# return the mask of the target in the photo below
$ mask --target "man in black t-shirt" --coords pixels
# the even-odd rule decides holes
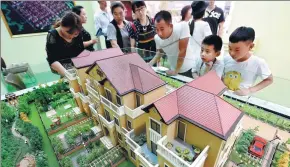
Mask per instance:
[[[210,26],[212,33],[213,34],[217,35],[221,37],[222,37],[223,33],[223,25],[225,20],[224,15],[224,13],[222,9],[216,6],[215,5],[215,1],[213,0],[211,0],[207,9],[206,8],[205,16],[204,20],[208,22]]]

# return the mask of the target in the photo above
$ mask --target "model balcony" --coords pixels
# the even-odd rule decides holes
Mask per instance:
[[[124,106],[119,107],[117,106],[113,103],[101,95],[101,101],[104,105],[110,109],[118,115],[121,116],[125,114],[124,110]]]
[[[144,167],[158,167],[158,161],[157,156],[150,151],[147,145],[146,138],[146,131],[138,135],[134,134],[134,129],[130,131],[125,135],[126,137],[126,142],[130,147],[130,149],[134,151],[136,155],[136,160],[137,158],[140,162],[140,166],[141,165]]]
[[[157,150],[158,154],[177,167],[203,167],[205,161],[207,157],[207,153],[209,149],[209,146],[207,146],[202,150],[194,146],[192,146],[179,139],[175,139],[171,141],[168,140],[167,136],[165,136],[160,140],[159,140],[157,144],[158,148]]]
[[[76,73],[75,69],[68,69],[70,70],[66,70],[65,73],[65,77],[69,80],[75,80],[77,76]]]
[[[79,85],[83,85],[82,84],[80,79],[77,75],[76,78],[78,82]]]
[[[75,93],[75,92],[73,88],[70,88],[70,91],[76,99],[77,98],[79,97],[78,93]]]
[[[142,104],[141,106],[135,109],[133,109],[133,110],[126,106],[124,106],[125,111],[126,115],[130,116],[133,120],[134,119],[143,114],[144,114],[144,111],[140,109],[144,106]]]
[[[103,121],[103,123],[107,128],[111,129],[115,127],[115,123],[114,120],[108,120],[105,118],[100,114],[99,113],[99,117],[101,121],[102,123]]]
[[[150,140],[154,142],[155,143],[156,143],[161,139],[161,135],[155,131],[153,129],[149,128],[150,138]]]
[[[139,160],[141,165],[144,167],[157,167],[159,166],[157,158],[157,156],[150,151],[147,146],[147,144],[143,144],[145,145],[142,147],[137,148],[135,151],[136,156],[138,160]]]
[[[89,83],[87,83],[85,84],[88,92],[91,96],[98,100],[100,100],[99,97],[99,93],[95,90],[93,89]]]
[[[89,103],[90,101],[90,100],[86,95],[85,97],[82,93],[78,92],[79,97],[80,97],[84,104],[85,103]]]
[[[94,104],[90,104],[89,106],[92,114],[93,115],[96,117],[98,117],[98,113],[96,109],[95,110],[95,105]]]

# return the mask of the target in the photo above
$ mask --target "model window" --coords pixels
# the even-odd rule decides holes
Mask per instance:
[[[152,129],[158,133],[160,134],[160,125],[155,121],[151,119],[151,129]]]
[[[130,121],[128,120],[127,122],[128,130],[131,130],[132,129],[132,125]]]
[[[136,107],[139,107],[141,104],[141,99],[140,95],[136,94]]]
[[[105,109],[104,111],[105,115],[105,119],[109,122],[111,121],[109,112]]]
[[[114,120],[116,125],[120,126],[119,123],[119,122],[118,118],[114,117]]]
[[[117,133],[118,139],[121,140],[122,140],[122,137],[120,133],[118,131]]]
[[[112,102],[112,98],[110,90],[106,89],[105,90],[107,99]]]
[[[166,164],[164,164],[164,167],[170,167]]]
[[[121,106],[122,106],[122,104],[121,97],[117,95],[116,96],[116,100],[118,105]]]
[[[136,160],[136,156],[134,152],[131,150],[130,149],[131,155],[131,157],[135,160]]]

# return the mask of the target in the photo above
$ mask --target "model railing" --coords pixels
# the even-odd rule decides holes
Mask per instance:
[[[82,93],[78,92],[78,94],[83,102],[86,103],[88,103],[90,101],[88,97],[84,96]]]
[[[142,155],[142,151],[141,147],[139,147],[134,151],[136,155],[136,156],[139,160],[141,162],[142,166],[147,167],[158,167],[159,165],[158,164],[154,165],[153,165]]]
[[[174,166],[179,167],[202,167],[208,154],[207,153],[209,149],[209,146],[206,146],[203,150],[193,162],[191,165],[190,163],[185,161],[176,154],[167,148],[166,147],[165,145],[169,142],[167,136],[165,136],[162,138],[157,143],[158,148],[157,150],[158,154],[165,158],[167,161],[171,162]]]
[[[106,119],[100,114],[99,115],[99,116],[101,120],[105,125],[107,127],[111,129],[115,126],[115,124],[114,120],[110,121],[110,122]]]
[[[156,143],[161,139],[161,135],[155,131],[153,129],[149,128],[150,138],[150,140],[154,142],[155,143]]]
[[[126,128],[122,127],[122,132],[125,137],[128,132],[129,134],[129,132]]]
[[[73,88],[70,88],[70,91],[74,96],[76,98],[80,97],[79,96],[77,92],[76,94]]]
[[[134,129],[132,129],[132,130],[128,132],[125,136],[126,136],[126,141],[129,146],[134,150],[140,147],[132,138],[134,135]]]
[[[124,106],[126,115],[130,116],[133,120],[134,119],[143,114],[144,114],[144,111],[142,109],[143,105],[141,106],[140,106],[137,108],[133,110],[126,106]]]
[[[89,83],[87,83],[85,84],[87,89],[88,93],[92,95],[95,99],[100,100],[99,97],[99,93],[91,87]]]
[[[124,106],[118,107],[113,103],[101,95],[101,102],[117,114],[117,115],[121,116],[125,114],[124,110]]]
[[[98,113],[96,109],[95,110],[95,105],[94,104],[90,104],[89,106],[92,113],[94,115],[98,117]]]
[[[68,78],[70,80],[75,80],[77,76],[76,73],[77,72],[73,69],[68,69],[70,70],[65,70],[65,74],[66,78]]]

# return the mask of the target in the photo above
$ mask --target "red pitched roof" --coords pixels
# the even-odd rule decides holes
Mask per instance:
[[[198,88],[197,88],[199,84],[190,83],[180,88],[166,96],[159,99],[152,104],[144,108],[144,110],[148,110],[153,104],[160,114],[163,120],[167,124],[169,124],[179,117],[185,119],[195,125],[225,140],[231,133],[234,128],[241,118],[243,114],[242,112],[215,94],[217,91],[211,91],[215,93],[211,93],[202,89],[205,88],[203,84],[201,89]],[[217,83],[218,81],[212,81],[212,83]],[[198,82],[202,80],[202,76]],[[209,76],[213,76],[211,73]],[[219,81],[221,79],[217,78]]]
[[[105,74],[107,78],[115,88],[118,92],[121,95],[135,90],[143,94],[148,92],[161,86],[165,84],[148,64],[144,62],[144,61],[136,52],[131,54],[127,54],[115,57],[108,58],[96,61],[96,63]]]
[[[227,87],[223,84],[218,76],[214,70],[209,71],[207,74],[202,77],[200,77],[194,80],[194,82],[189,82],[188,85],[205,91],[212,93],[216,95],[221,95]]]
[[[76,57],[71,59],[76,69],[87,67],[90,66],[96,62],[97,60],[106,59],[104,58],[114,57],[119,55],[123,55],[124,54],[121,50],[120,48],[112,48],[108,49],[100,50],[92,52],[85,50]]]

